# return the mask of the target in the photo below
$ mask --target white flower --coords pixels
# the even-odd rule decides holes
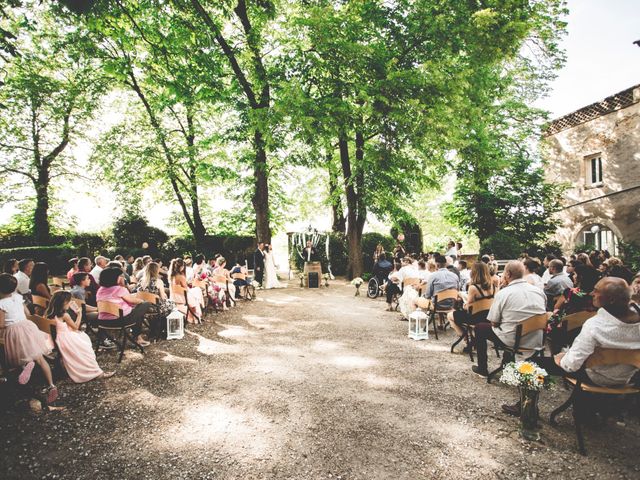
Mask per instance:
[[[255,280],[251,282],[251,285],[255,288],[259,287],[261,285],[256,281]]]
[[[358,277],[356,277],[351,281],[351,285],[353,285],[357,287],[361,286],[364,282],[362,278]]]

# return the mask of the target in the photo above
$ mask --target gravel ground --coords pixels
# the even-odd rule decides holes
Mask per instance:
[[[0,411],[1,479],[61,478],[78,479],[354,479],[479,478],[517,479],[534,478],[640,478],[638,417],[627,418],[625,427],[609,421],[602,430],[586,429],[588,458],[577,454],[571,414],[560,416],[560,428],[552,429],[547,422],[549,412],[568,395],[561,386],[542,394],[540,407],[543,420],[540,443],[525,443],[518,438],[516,419],[502,415],[499,405],[515,400],[515,390],[496,383],[489,385],[471,372],[471,363],[465,355],[448,353],[454,334],[449,330],[437,340],[416,342],[406,338],[407,323],[398,321],[398,314],[384,312],[384,301],[353,296],[354,289],[336,280],[330,288],[313,291],[296,287],[259,293],[258,299],[216,316],[207,324],[190,328],[182,341],[166,341],[149,347],[144,356],[129,350],[123,363],[116,366],[116,353],[99,353],[98,360],[105,369],[118,369],[115,377],[78,386],[66,381],[60,382],[62,412],[39,413]]]

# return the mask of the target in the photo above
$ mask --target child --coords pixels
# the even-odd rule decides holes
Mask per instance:
[[[23,385],[29,381],[36,362],[41,369],[48,384],[45,391],[47,404],[54,402],[58,396],[58,391],[53,382],[51,370],[43,355],[50,353],[51,349],[47,344],[48,335],[40,331],[37,326],[26,318],[27,311],[21,296],[15,293],[17,286],[16,278],[8,274],[0,274],[0,329],[5,329],[5,357],[9,367],[22,367],[23,369],[18,379],[19,383]]]
[[[66,371],[75,383],[83,383],[96,378],[110,378],[115,372],[104,373],[98,366],[91,341],[87,334],[79,330],[82,319],[82,311],[76,304],[71,301],[71,293],[66,291],[59,291],[54,293],[48,307],[46,314],[47,318],[56,320],[56,342],[61,353]],[[75,322],[67,311],[70,307],[76,314]]]

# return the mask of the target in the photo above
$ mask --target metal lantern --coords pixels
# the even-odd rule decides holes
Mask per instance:
[[[417,308],[416,310],[409,315],[408,322],[408,337],[414,340],[423,340],[429,338],[428,329],[428,316],[421,308]]]
[[[184,316],[179,310],[175,309],[167,316],[167,339],[182,339],[184,336]]]

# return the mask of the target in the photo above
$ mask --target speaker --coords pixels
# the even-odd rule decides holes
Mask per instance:
[[[319,288],[319,281],[320,277],[318,272],[309,272],[307,282],[308,280],[308,288]]]

